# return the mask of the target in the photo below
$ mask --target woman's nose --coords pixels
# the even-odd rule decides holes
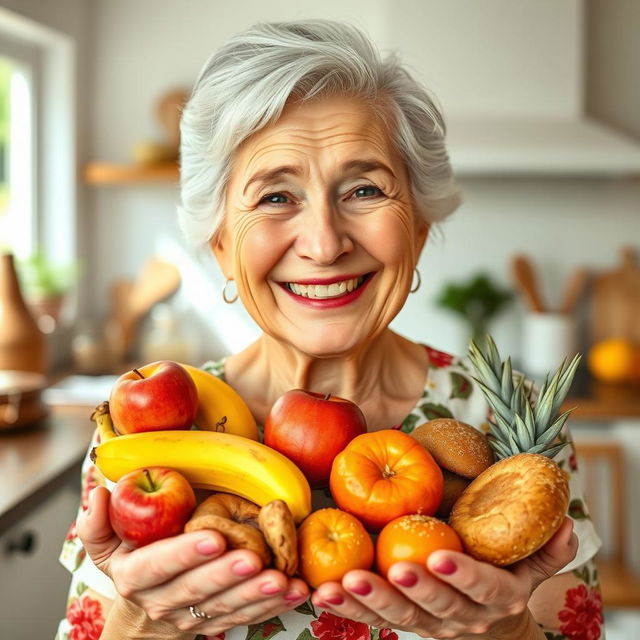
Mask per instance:
[[[295,245],[296,251],[300,257],[311,259],[319,264],[327,265],[332,264],[342,255],[351,252],[354,247],[353,241],[345,229],[345,225],[337,212],[330,207],[324,206],[318,209],[308,209],[299,219],[299,227]]]

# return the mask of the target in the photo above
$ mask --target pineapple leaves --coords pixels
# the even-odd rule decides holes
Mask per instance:
[[[577,354],[567,366],[565,360],[551,378],[547,376],[542,385],[536,400],[534,385],[520,374],[513,372],[510,359],[501,362],[497,346],[491,337],[487,335],[484,351],[472,340],[469,347],[469,358],[475,370],[477,383],[494,413],[491,422],[490,443],[498,458],[505,458],[522,452],[539,453],[553,458],[567,443],[555,443],[570,414],[570,410],[558,415],[561,406],[570,388],[581,357]]]

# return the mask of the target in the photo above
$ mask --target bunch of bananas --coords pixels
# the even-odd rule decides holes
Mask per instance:
[[[168,430],[119,435],[114,431],[107,402],[102,403],[92,415],[98,426],[101,443],[90,452],[92,460],[107,479],[116,482],[125,474],[144,467],[158,466],[172,468],[179,472],[195,487],[230,493],[244,497],[261,506],[273,500],[280,499],[286,502],[297,523],[311,512],[311,494],[308,482],[298,467],[284,455],[258,441],[258,430],[252,415],[241,397],[227,384],[215,376],[189,365],[183,365],[191,375],[198,389],[199,409],[196,421],[199,430]],[[145,375],[145,367],[139,371]]]

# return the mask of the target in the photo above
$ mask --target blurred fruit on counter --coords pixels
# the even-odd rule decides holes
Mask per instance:
[[[640,346],[625,338],[611,338],[596,342],[589,350],[587,361],[589,371],[598,381],[611,384],[640,382]]]

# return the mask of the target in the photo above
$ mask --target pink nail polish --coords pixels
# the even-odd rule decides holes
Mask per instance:
[[[360,581],[351,586],[348,587],[349,590],[358,595],[363,595],[361,596],[368,595],[372,591],[372,587],[369,583],[364,581]]]
[[[415,573],[409,571],[399,576],[392,579],[394,582],[404,587],[412,587],[417,583],[418,579]]]
[[[209,539],[204,539],[196,543],[196,549],[200,554],[205,555],[212,555],[218,551],[219,551],[219,546],[213,541]]]
[[[343,604],[344,600],[343,596],[337,595],[333,595],[335,596],[325,597],[324,600],[329,604],[335,605],[339,605]]]
[[[290,602],[294,602],[298,600],[302,599],[306,596],[300,592],[296,590],[286,592],[283,597],[286,600]]]
[[[263,594],[268,595],[272,595],[277,593],[281,591],[281,587],[274,583],[267,582],[260,586],[260,590]]]
[[[255,566],[250,564],[243,560],[241,560],[234,563],[231,568],[234,573],[239,576],[246,576],[254,573],[257,569]]]
[[[446,559],[434,565],[433,569],[437,572],[444,575],[452,575],[457,570],[457,566],[451,559]]]

